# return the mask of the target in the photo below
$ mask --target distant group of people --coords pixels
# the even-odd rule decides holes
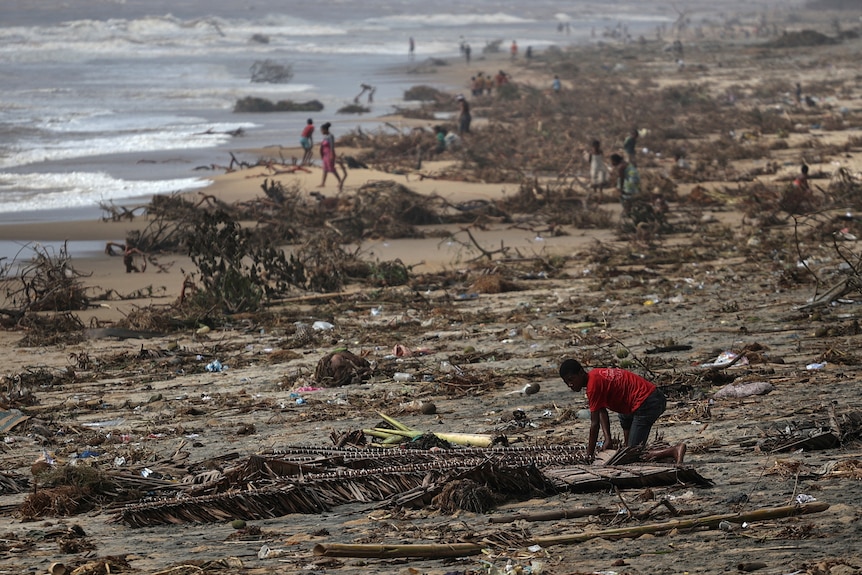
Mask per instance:
[[[486,75],[481,71],[470,78],[471,95],[475,97],[486,95],[491,95],[494,88],[500,88],[510,82],[510,75],[503,70],[499,70],[496,76]]]
[[[633,128],[623,141],[620,152],[611,153],[609,158],[610,170],[605,162],[600,140],[593,140],[584,154],[585,160],[589,163],[590,173],[590,187],[594,194],[600,193],[608,185],[613,186],[619,194],[623,217],[636,226],[641,223],[663,223],[668,207],[666,202],[660,194],[642,194],[640,187],[640,175],[637,165],[639,131]],[[682,152],[675,154],[675,166],[685,170],[688,166]]]

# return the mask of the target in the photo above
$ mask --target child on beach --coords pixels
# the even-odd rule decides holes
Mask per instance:
[[[666,409],[666,397],[655,385],[634,373],[620,368],[593,368],[588,373],[576,359],[565,359],[560,366],[559,374],[568,387],[577,393],[586,388],[591,420],[587,450],[587,455],[590,460],[594,458],[598,441],[598,433],[600,426],[605,437],[600,450],[612,448],[612,440],[608,410],[616,411],[623,430],[625,447],[638,447],[646,444],[653,425]],[[678,466],[682,464],[686,449],[684,442],[668,448],[648,451],[645,455],[646,460],[654,460],[672,458]]]
[[[304,151],[300,166],[310,165],[313,152],[313,135],[314,129],[313,120],[309,118],[306,125],[303,129],[301,134],[300,143]]]
[[[593,140],[590,149],[587,153],[587,157],[590,167],[590,179],[593,192],[598,193],[604,188],[608,181],[608,171],[604,161],[600,140]]]
[[[343,184],[344,180],[338,173],[336,167],[335,139],[329,130],[331,123],[326,122],[321,127],[321,133],[324,135],[320,145],[320,154],[322,162],[323,173],[321,183],[318,187],[324,187],[325,185],[328,173],[333,173],[337,180],[339,191],[343,190]]]

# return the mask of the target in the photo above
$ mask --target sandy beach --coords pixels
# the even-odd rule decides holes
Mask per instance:
[[[232,150],[241,167],[213,174],[213,185],[186,196],[216,222],[219,206],[241,215],[241,228],[266,230],[274,240],[247,248],[285,268],[264,247],[298,256],[321,251],[305,261],[306,281],[344,280],[336,290],[283,288],[273,269],[256,271],[273,295],[255,309],[231,313],[191,305],[208,284],[229,274],[216,266],[206,273],[182,249],[133,255],[138,272],[127,273],[120,252],[75,256],[56,269],[15,262],[24,279],[5,277],[4,383],[0,405],[5,440],[0,451],[0,573],[197,573],[468,574],[695,573],[758,572],[772,574],[845,575],[861,573],[862,397],[859,393],[859,239],[862,235],[862,91],[857,76],[860,33],[857,10],[775,12],[775,34],[751,37],[758,20],[742,12],[736,25],[701,24],[683,31],[684,58],[665,40],[606,41],[512,60],[507,52],[444,63],[415,62],[398,71],[440,91],[440,97],[388,118],[378,133],[348,134],[332,119],[338,154],[368,167],[350,167],[341,193],[331,175],[323,188],[316,149],[314,167],[297,169],[301,151],[290,138],[270,148]],[[687,444],[684,463],[635,461],[607,466],[578,459],[589,429],[584,395],[567,390],[556,369],[569,356],[589,367],[625,367],[653,380],[669,398],[649,445]],[[511,452],[498,445],[450,472],[447,450],[381,448],[358,460],[351,439],[381,425],[383,412],[416,430],[504,437]],[[601,138],[607,159],[633,127],[641,130],[636,161],[652,218],[626,217],[614,186],[593,193],[583,152],[592,138]],[[169,219],[137,210],[130,220],[0,225],[0,240],[20,242],[119,242]],[[73,310],[26,309],[41,286],[76,276],[88,304]],[[472,103],[473,127],[458,146],[434,155],[433,125],[455,130],[459,92]],[[503,69],[513,87],[471,96],[469,77]],[[358,358],[346,378],[335,383],[329,354],[347,349]],[[810,187],[801,196],[795,183],[803,163],[809,167]],[[326,253],[316,242],[329,237],[352,239]],[[241,307],[226,289],[208,301]],[[206,220],[191,220],[202,238],[214,238]],[[415,547],[402,557],[388,547],[429,545],[424,557]],[[338,555],[336,548],[356,543],[368,552]],[[518,448],[532,464],[517,466],[508,459]],[[564,81],[559,95],[550,88],[555,73]]]

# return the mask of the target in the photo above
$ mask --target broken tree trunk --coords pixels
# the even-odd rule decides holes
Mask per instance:
[[[689,529],[699,527],[715,528],[723,521],[739,523],[767,520],[798,515],[802,515],[822,512],[829,508],[829,504],[818,502],[803,505],[761,509],[745,513],[722,514],[684,520],[675,520],[661,523],[564,535],[535,538],[531,541],[525,541],[523,546],[538,545],[545,547],[578,543],[597,538],[614,538],[635,537],[649,533],[660,533],[678,529]],[[467,556],[481,553],[484,546],[478,543],[471,543],[399,545],[371,544],[331,544],[315,544],[313,551],[314,555],[332,557],[386,558],[434,558]]]

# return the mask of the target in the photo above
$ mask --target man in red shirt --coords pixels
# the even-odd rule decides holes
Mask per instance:
[[[600,426],[604,436],[602,450],[613,447],[608,409],[617,413],[623,430],[625,446],[632,447],[646,445],[652,426],[665,411],[666,399],[663,393],[652,383],[632,372],[617,368],[596,368],[586,372],[579,362],[573,359],[565,359],[559,369],[560,376],[571,390],[578,392],[585,388],[591,416],[587,454],[590,459],[594,459]],[[681,464],[686,450],[685,444],[681,443],[669,448],[650,451],[644,455],[647,460],[673,458],[677,464]]]

